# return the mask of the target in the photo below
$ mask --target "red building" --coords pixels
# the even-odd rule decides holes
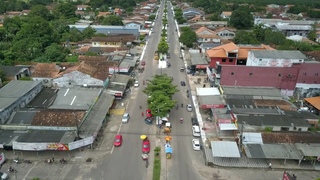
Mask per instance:
[[[237,46],[237,45],[233,43],[230,43],[215,47],[206,51],[206,55],[209,60],[210,64],[209,66],[213,68],[216,68],[217,63],[221,65],[246,65],[247,58],[248,56],[248,52],[251,50],[276,50],[269,46],[265,45],[262,44],[258,46],[246,45],[241,45]]]
[[[261,67],[239,66],[232,66],[224,65],[222,67],[220,84],[228,86],[250,86],[255,87],[253,86],[266,87],[273,87],[286,90],[293,91],[295,88],[299,73],[299,67],[285,67],[287,68],[279,67]]]
[[[298,77],[297,83],[306,84],[310,84],[308,85],[315,84],[320,84],[320,63],[303,63],[301,64],[294,64],[293,67],[297,67],[300,69]]]

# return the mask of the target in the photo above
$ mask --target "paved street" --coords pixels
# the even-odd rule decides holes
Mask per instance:
[[[152,180],[153,158],[153,150],[156,144],[162,146],[162,165],[161,180],[231,180],[235,179],[240,180],[260,180],[281,179],[284,170],[275,170],[238,168],[231,168],[209,167],[204,165],[203,151],[193,151],[191,141],[194,137],[192,135],[190,118],[196,114],[194,112],[187,112],[185,105],[191,103],[191,98],[186,98],[186,91],[189,87],[189,85],[182,87],[179,81],[184,81],[188,83],[186,72],[179,72],[180,67],[185,66],[183,60],[179,58],[180,50],[175,24],[171,9],[171,4],[168,4],[168,36],[171,57],[169,60],[171,68],[158,69],[158,61],[153,60],[154,53],[160,40],[161,24],[164,4],[162,4],[158,18],[155,24],[154,33],[151,34],[143,59],[146,63],[145,71],[136,77],[140,84],[139,88],[132,88],[130,94],[126,99],[120,101],[124,103],[125,112],[129,113],[131,117],[128,124],[122,124],[121,119],[123,110],[117,109],[120,113],[116,113],[110,117],[108,124],[104,127],[103,138],[98,141],[94,149],[85,148],[81,151],[61,152],[50,151],[42,152],[15,152],[16,154],[9,152],[5,152],[9,160],[1,169],[2,172],[6,172],[9,166],[13,166],[18,170],[16,174],[10,173],[11,179],[23,179],[29,180],[35,177],[48,180],[148,180]],[[173,96],[173,99],[177,100],[179,105],[183,103],[185,107],[171,110],[170,117],[173,126],[171,135],[172,139],[171,143],[173,150],[172,159],[165,159],[164,154],[164,134],[156,134],[157,130],[155,126],[145,124],[144,119],[140,114],[147,109],[147,97],[142,91],[144,87],[142,82],[147,79],[151,79],[153,75],[162,73],[174,77],[174,83],[180,91]],[[147,169],[141,157],[141,151],[142,143],[140,137],[143,133],[150,138],[151,144],[150,160],[149,167]],[[315,171],[295,171],[294,174],[300,179],[309,180],[313,180],[319,177],[319,173]],[[44,163],[44,160],[53,156],[58,160],[63,157],[68,160],[68,164],[61,164],[58,162],[51,164]],[[123,134],[123,146],[115,148],[113,146],[113,139],[117,133]],[[11,161],[15,157],[32,160],[32,164],[22,163],[17,165]],[[184,117],[184,123],[180,125],[179,118]],[[85,162],[90,158],[92,158],[92,162]],[[138,109],[141,104],[142,110]]]

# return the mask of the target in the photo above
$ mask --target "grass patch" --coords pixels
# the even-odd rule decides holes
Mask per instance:
[[[156,147],[154,151],[155,151],[154,155],[154,159],[153,174],[153,180],[160,180],[161,170],[161,166],[160,151],[161,150],[160,147]]]

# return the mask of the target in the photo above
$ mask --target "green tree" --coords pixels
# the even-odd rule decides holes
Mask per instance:
[[[158,50],[156,50],[160,53],[164,54],[168,52],[169,48],[169,46],[167,42],[165,41],[160,41],[160,43],[158,45]]]
[[[154,15],[150,15],[148,18],[149,21],[154,21],[154,20],[156,16]]]
[[[91,27],[89,27],[85,28],[82,32],[83,38],[91,39],[94,35],[96,32],[96,30],[95,29]]]
[[[54,17],[53,16],[50,12],[46,6],[42,5],[37,5],[33,7],[32,6],[31,12],[30,10],[29,16],[39,16],[43,18],[48,21],[54,20],[53,19]]]
[[[147,85],[143,92],[149,96],[151,97],[148,100],[148,108],[150,108],[154,115],[157,116],[163,117],[167,115],[168,111],[173,108],[176,103],[176,101],[172,100],[172,96],[177,92],[178,92],[177,87],[178,86],[172,85],[173,79],[167,75],[165,74],[163,75],[155,75],[152,80],[147,80]]]
[[[272,29],[267,29],[265,32],[265,41],[263,41],[267,44],[272,45],[278,45],[285,44],[283,43],[287,40],[286,39],[285,35],[280,32],[276,32],[271,30]]]
[[[60,18],[65,19],[74,18],[77,16],[75,15],[76,7],[72,4],[67,2],[65,3],[60,3],[54,8],[53,13],[53,14],[57,19]]]
[[[179,41],[185,45],[190,48],[193,47],[194,43],[198,42],[197,41],[197,37],[195,32],[189,27],[185,27],[181,28],[181,30],[182,32],[180,38],[179,36]]]
[[[147,99],[148,105],[148,107],[151,111],[154,116],[165,117],[171,109],[175,106],[176,102],[169,97],[167,96],[163,93],[159,91],[155,91],[157,92],[152,93],[151,97]]]
[[[237,44],[259,44],[259,42],[253,34],[253,33],[248,32],[243,30],[238,30],[240,31],[237,31],[235,36],[234,41]]]
[[[120,17],[116,15],[110,15],[108,16],[103,18],[103,19],[101,23],[103,25],[112,25],[116,26],[117,25],[122,26],[124,25],[121,17]]]
[[[51,46],[46,47],[45,52],[45,54],[47,61],[52,62],[65,62],[66,60],[67,50],[62,46],[54,43],[54,44],[49,45]]]
[[[21,60],[25,61],[26,60],[30,60],[38,57],[42,55],[41,53],[44,52],[45,48],[51,44],[51,43],[56,42],[56,40],[53,34],[53,29],[46,20],[39,16],[33,16],[35,17],[30,17],[22,26],[20,30],[19,30],[14,38],[12,49],[16,54],[18,59]]]
[[[314,29],[309,32],[307,37],[309,37],[307,38],[313,41],[315,41],[317,37],[316,30]]]
[[[171,98],[177,91],[178,93],[177,87],[176,85],[172,85],[173,79],[174,78],[167,76],[169,75],[163,74],[165,75],[155,75],[152,80],[148,80],[147,82],[147,86],[143,92],[148,95],[151,96],[154,92],[159,91]]]
[[[235,10],[232,14],[230,18],[230,25],[238,29],[245,29],[253,27],[253,17],[250,13],[250,12],[245,11],[241,10]]]
[[[266,28],[262,27],[264,26],[260,24],[261,25],[258,25],[254,26],[253,33],[255,37],[258,41],[263,42],[265,39],[265,34]]]

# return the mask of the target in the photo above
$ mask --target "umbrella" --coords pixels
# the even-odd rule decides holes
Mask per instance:
[[[148,137],[146,135],[142,135],[141,134],[140,139],[144,140]]]

